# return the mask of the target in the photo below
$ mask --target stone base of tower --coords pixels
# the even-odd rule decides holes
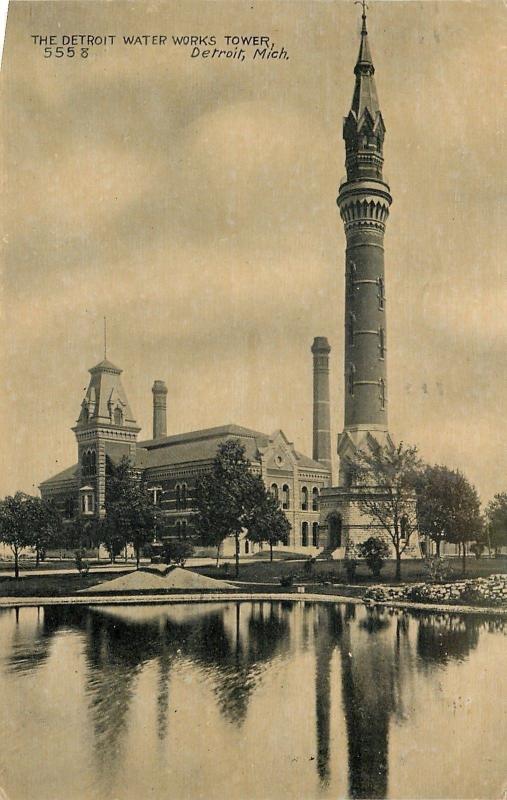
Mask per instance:
[[[357,545],[372,536],[382,538],[388,545],[390,549],[391,559],[396,557],[394,546],[385,528],[360,511],[360,505],[361,497],[371,493],[371,487],[347,487],[340,486],[321,489],[320,504],[319,545],[323,548],[322,553],[334,559],[358,558]],[[410,537],[409,543],[401,558],[407,559],[422,558],[419,536],[415,531]]]

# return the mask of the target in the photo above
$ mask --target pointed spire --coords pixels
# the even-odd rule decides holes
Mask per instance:
[[[367,18],[366,13],[367,5],[365,0],[354,0],[362,6],[362,18],[361,39],[357,62],[354,72],[357,76],[358,72],[371,69],[371,75],[374,71],[368,40],[368,35],[366,22]]]
[[[366,0],[354,0],[362,6],[362,17],[361,38],[358,56],[354,71],[356,78],[355,88],[351,108],[359,119],[367,107],[373,118],[380,109],[376,91],[375,82],[373,77],[375,72],[369,45],[368,38],[366,10]]]

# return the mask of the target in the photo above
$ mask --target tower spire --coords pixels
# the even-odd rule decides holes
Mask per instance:
[[[387,435],[386,311],[383,239],[391,201],[390,189],[383,178],[383,146],[385,129],[376,92],[373,64],[369,47],[366,23],[366,0],[356,0],[362,7],[361,39],[358,58],[354,69],[355,85],[351,108],[344,122],[343,137],[345,142],[347,178],[340,186],[338,202],[347,240],[346,260],[345,337],[345,422],[339,445],[341,468],[341,480],[346,480],[347,459],[351,445],[353,450],[369,434],[378,439]]]

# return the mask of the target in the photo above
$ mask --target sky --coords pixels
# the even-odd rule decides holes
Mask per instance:
[[[312,337],[327,336],[331,345],[333,451],[343,423],[344,232],[336,204],[337,189],[345,170],[341,125],[352,98],[361,9],[352,2],[177,0],[166,2],[77,2],[10,2],[2,68],[3,209],[0,497],[20,489],[34,492],[40,481],[76,462],[75,425],[92,366],[103,358],[103,316],[108,317],[107,357],[124,370],[122,379],[143,438],[151,438],[152,380],[164,379],[168,387],[168,434],[232,422],[270,433],[280,427],[299,450],[312,455]],[[385,172],[394,199],[385,237],[389,426],[394,439],[417,445],[423,460],[461,469],[477,487],[484,502],[507,487],[507,347],[505,90],[507,13],[502,2],[391,2],[370,2],[368,25],[379,99],[386,127]],[[191,58],[192,49],[173,45],[172,35],[215,35],[220,48],[226,35],[264,35],[289,57],[255,61],[249,48],[245,60]],[[90,47],[87,57],[47,57],[31,36],[116,35],[114,45]],[[125,46],[123,35],[168,36],[166,45]]]

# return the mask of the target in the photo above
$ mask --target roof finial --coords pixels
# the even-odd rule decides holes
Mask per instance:
[[[103,319],[104,325],[104,360],[108,359],[107,358],[107,319],[105,315]]]
[[[355,4],[358,4],[362,6],[362,25],[361,34],[367,34],[366,21],[366,11],[368,7],[366,0],[355,0]]]

